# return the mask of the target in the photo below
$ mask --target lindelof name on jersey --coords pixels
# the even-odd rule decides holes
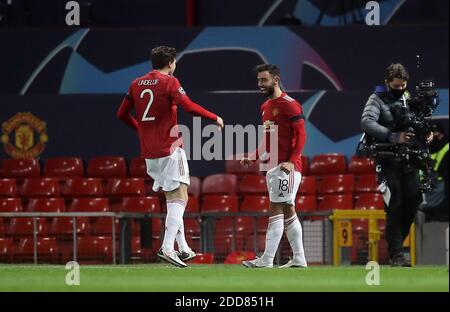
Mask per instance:
[[[276,129],[274,127],[275,123],[274,122],[270,120],[266,120],[263,124],[264,130],[264,132],[272,132]]]
[[[144,79],[146,80],[139,80],[138,85],[139,86],[144,85],[142,86],[147,86],[156,85],[159,81],[159,79],[150,80]]]

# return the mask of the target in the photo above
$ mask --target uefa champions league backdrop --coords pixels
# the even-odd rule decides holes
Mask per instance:
[[[336,152],[351,156],[361,135],[360,116],[366,100],[376,85],[382,83],[383,71],[392,62],[403,62],[412,76],[408,87],[414,94],[414,85],[421,79],[430,78],[437,82],[441,103],[434,116],[448,116],[448,28],[444,26],[411,26],[306,28],[274,26],[270,27],[214,27],[182,29],[100,29],[78,28],[74,30],[51,30],[45,29],[0,31],[3,57],[0,61],[0,121],[3,125],[1,158],[11,158],[6,146],[14,145],[10,126],[18,118],[17,113],[29,112],[45,125],[45,132],[36,125],[27,130],[35,137],[31,145],[40,144],[35,156],[41,159],[58,156],[78,156],[87,159],[95,155],[116,155],[130,158],[138,155],[138,141],[132,130],[128,130],[114,115],[132,79],[151,70],[149,52],[152,47],[162,44],[176,47],[178,51],[178,65],[175,74],[190,97],[201,105],[221,115],[227,124],[261,124],[259,108],[264,100],[257,91],[253,66],[265,62],[277,64],[281,68],[283,88],[302,103],[307,123],[308,141],[304,151],[307,156],[330,152]],[[223,171],[223,161],[216,161],[206,166],[200,161],[191,161],[192,175],[204,176]],[[192,127],[192,117],[179,109],[179,123]]]

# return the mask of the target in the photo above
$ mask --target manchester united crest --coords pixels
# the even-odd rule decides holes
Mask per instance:
[[[274,127],[275,123],[274,122],[270,120],[266,120],[263,124],[264,132],[272,132],[274,131]]]
[[[45,144],[48,140],[48,136],[46,133],[47,124],[29,112],[19,112],[7,121],[2,124],[2,131],[1,142],[3,143],[5,152],[13,158],[35,158],[41,154],[45,148]]]

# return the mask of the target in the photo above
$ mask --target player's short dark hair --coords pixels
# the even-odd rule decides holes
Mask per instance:
[[[273,76],[279,76],[280,78],[280,72],[279,68],[275,65],[271,64],[259,64],[261,65],[257,65],[254,70],[255,70],[256,74],[260,73],[261,72],[267,71]]]
[[[156,47],[151,50],[151,57],[152,65],[154,69],[161,69],[167,66],[169,63],[174,61],[176,57],[176,49],[172,47],[162,46],[158,46],[160,47]]]
[[[384,77],[386,81],[390,82],[397,78],[406,81],[410,80],[409,79],[409,74],[406,69],[402,64],[398,63],[393,63],[386,69]]]

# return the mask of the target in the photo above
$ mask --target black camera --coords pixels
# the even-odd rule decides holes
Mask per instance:
[[[439,104],[439,98],[433,81],[425,80],[416,85],[416,95],[408,100],[406,105],[398,103],[390,107],[394,120],[393,132],[410,132],[415,134],[415,140],[409,144],[399,144],[381,143],[377,142],[370,136],[364,135],[359,144],[357,153],[362,156],[378,159],[403,159],[422,171],[422,176],[420,185],[420,189],[424,192],[430,191],[433,187],[433,178],[432,166],[433,162],[429,153],[426,140],[432,129],[431,116]]]
[[[391,111],[394,118],[394,131],[405,131],[414,133],[416,138],[413,144],[417,146],[417,148],[426,148],[426,138],[432,129],[431,116],[438,106],[439,104],[439,98],[433,81],[426,80],[419,83],[416,87],[416,95],[413,97],[407,100],[408,106],[398,105],[394,105],[391,107]]]

